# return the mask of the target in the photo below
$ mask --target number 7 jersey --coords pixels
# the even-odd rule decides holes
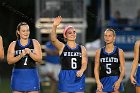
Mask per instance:
[[[20,69],[28,69],[35,68],[36,67],[36,63],[35,62],[29,55],[25,55],[25,56],[21,58],[18,62],[15,63],[14,67]],[[16,41],[15,50],[15,56],[17,56],[21,54],[23,50],[23,49],[28,48],[31,50],[32,53],[34,51],[34,47],[32,39],[29,39],[27,45],[23,46],[21,44],[19,40]]]
[[[120,74],[120,67],[119,52],[119,48],[115,46],[113,52],[109,53],[108,54],[105,50],[105,47],[101,48],[100,57],[100,78],[106,77],[109,76],[119,76]]]
[[[61,55],[60,56],[60,61],[62,69],[63,70],[77,70],[81,69],[82,57],[81,50],[81,46],[77,44],[76,47],[77,48],[71,48],[66,44]]]

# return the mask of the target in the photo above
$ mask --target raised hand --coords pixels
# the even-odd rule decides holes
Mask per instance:
[[[54,21],[53,25],[56,26],[57,26],[61,23],[62,19],[62,18],[63,17],[59,16],[55,18]]]

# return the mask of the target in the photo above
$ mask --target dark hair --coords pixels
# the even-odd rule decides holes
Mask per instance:
[[[18,33],[17,32],[18,31],[20,31],[20,27],[24,25],[29,25],[25,22],[21,22],[17,25],[16,37],[17,35],[17,40],[21,38],[20,37]]]
[[[115,30],[111,28],[108,28],[104,31],[109,31],[113,32],[113,35],[116,36]]]

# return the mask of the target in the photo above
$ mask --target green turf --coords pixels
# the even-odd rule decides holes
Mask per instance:
[[[3,79],[0,78],[0,93],[12,93],[10,88],[10,79],[7,79],[7,78]],[[96,90],[96,84],[88,84],[86,85],[86,92],[85,93],[95,93],[95,90]],[[43,86],[41,87],[41,92],[40,93],[49,93],[50,86]],[[120,93],[126,93],[125,91]],[[55,92],[58,93],[58,92]],[[56,90],[56,91],[58,91]]]
[[[0,78],[0,93],[11,93],[10,84],[10,79],[5,78],[4,80],[4,78]]]

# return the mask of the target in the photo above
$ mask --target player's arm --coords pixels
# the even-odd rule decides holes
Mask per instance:
[[[34,51],[32,52],[30,51],[29,55],[34,61],[38,62],[42,62],[42,52],[41,47],[38,41],[34,39],[33,38]]]
[[[95,59],[94,72],[95,79],[97,84],[97,91],[102,91],[103,87],[102,83],[100,82],[99,75],[100,61],[100,50],[102,49],[98,49],[97,51],[96,49]]]
[[[3,60],[4,58],[4,54],[3,41],[1,35],[0,38],[0,60]]]
[[[125,62],[124,53],[122,49],[119,49],[119,53],[120,61],[120,70],[121,70],[119,79],[118,80],[120,83],[122,81],[125,74]]]
[[[13,64],[17,62],[24,56],[25,56],[25,52],[23,51],[20,55],[16,56],[15,55],[15,50],[14,50],[16,42],[14,40],[9,46],[7,54],[7,60],[8,64]]]
[[[114,84],[114,91],[118,91],[118,90],[120,86],[121,81],[122,81],[125,74],[125,62],[124,53],[122,49],[119,49],[119,53],[120,63],[120,71],[121,69],[119,78]]]
[[[139,53],[140,41],[136,41],[134,48],[134,59],[132,64],[131,71],[130,75],[131,83],[135,84],[136,81],[134,79],[134,75],[136,71],[136,69],[138,65],[139,57]]]
[[[86,71],[88,59],[87,56],[86,48],[84,46],[80,46],[82,47],[82,65],[81,69],[84,73],[85,69]]]
[[[51,33],[50,37],[51,35],[51,41],[54,46],[60,51],[63,49],[64,45],[64,44],[57,39],[57,36],[56,31],[57,27],[60,23],[62,20],[63,19],[59,16],[54,19],[52,30]]]
[[[100,50],[99,48],[96,52],[95,57],[95,62],[94,71],[95,79],[97,84],[100,83],[99,74],[99,70],[100,66],[99,68],[100,64],[99,59],[100,61],[99,57],[100,59]]]
[[[84,71],[86,70],[87,66],[88,59],[87,56],[86,48],[83,46],[81,46],[82,52],[82,63],[81,68],[78,72],[77,70],[77,77],[81,77],[82,76]]]

